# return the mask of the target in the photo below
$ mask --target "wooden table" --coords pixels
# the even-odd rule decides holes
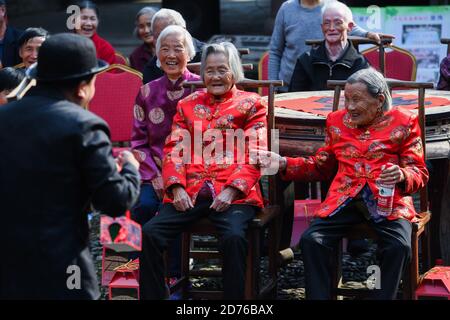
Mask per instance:
[[[441,257],[449,264],[450,260],[450,165],[449,157],[450,151],[450,92],[431,90],[426,90],[426,103],[430,102],[429,98],[442,101],[449,100],[444,106],[426,107],[426,142],[427,162],[430,172],[429,191],[430,207],[432,212],[431,227],[431,260],[433,264],[435,259]],[[320,115],[284,108],[276,107],[275,111],[276,121],[276,126],[280,131],[280,154],[287,156],[308,156],[312,154],[324,143],[325,133],[325,115]],[[297,183],[286,183],[282,191],[285,198],[285,219],[283,223],[283,233],[282,246],[288,246],[290,242],[290,231],[292,227],[293,213],[293,205],[291,205],[293,199],[301,199],[309,195],[310,190],[305,184]],[[302,100],[318,97],[322,101],[330,101],[330,111],[333,97],[333,91],[320,91],[316,92],[306,92],[288,93],[276,95],[275,100],[276,106],[288,105],[292,108],[302,108],[301,104],[306,102]],[[417,90],[405,90],[403,91],[394,91],[394,102],[405,102],[404,96],[409,98],[413,95],[417,96]],[[327,102],[323,105],[327,108]],[[323,109],[321,113],[327,113]]]

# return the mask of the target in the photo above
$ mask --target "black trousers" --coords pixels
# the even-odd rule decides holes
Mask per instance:
[[[224,294],[224,299],[242,299],[244,295],[246,262],[248,244],[246,238],[246,231],[249,223],[255,214],[254,206],[244,205],[232,205],[226,212],[220,213],[210,209],[212,201],[204,201],[196,204],[194,208],[186,212],[178,212],[171,203],[163,205],[158,215],[149,221],[143,228],[143,234],[142,251],[140,261],[140,293],[141,299],[163,299],[168,298],[168,290],[164,281],[165,271],[163,253],[170,245],[173,240],[189,225],[206,216],[213,222],[219,234],[219,249],[223,257],[223,263],[222,267]]]
[[[306,286],[306,298],[316,300],[331,299],[332,290],[331,268],[337,268],[333,263],[333,258],[339,242],[343,237],[351,225],[367,221],[367,209],[362,199],[354,199],[343,209],[331,217],[315,219],[302,236],[300,243],[304,262]],[[374,289],[373,299],[388,300],[395,299],[398,286],[405,268],[411,257],[411,237],[412,227],[411,222],[403,219],[392,221],[385,220],[377,224],[369,219],[369,223],[379,237],[378,248],[380,257],[381,289]]]

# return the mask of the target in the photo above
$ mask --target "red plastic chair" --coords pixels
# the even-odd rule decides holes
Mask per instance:
[[[261,57],[259,61],[258,68],[258,79],[261,80],[268,80],[268,71],[269,57],[269,53],[267,50]],[[269,94],[268,89],[267,87],[262,87],[258,89],[258,93],[262,96],[266,96]]]
[[[115,148],[114,153],[124,149],[125,146],[128,146],[131,139],[133,120],[133,112],[136,96],[142,85],[142,74],[134,69],[121,65],[112,65],[104,71],[98,74],[96,82],[96,92],[94,97],[90,103],[88,109],[102,118],[108,123],[111,133],[111,140],[115,146],[118,146],[122,148]]]
[[[362,53],[367,59],[371,66],[375,68],[384,74],[386,78],[390,78],[399,80],[410,81],[415,81],[416,77],[417,67],[416,59],[414,55],[408,51],[393,45],[391,45],[385,49],[385,70],[380,70],[379,61],[379,47],[377,46],[368,49],[362,52]]]

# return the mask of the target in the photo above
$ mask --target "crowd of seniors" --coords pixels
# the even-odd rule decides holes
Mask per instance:
[[[140,299],[170,299],[167,276],[180,277],[181,234],[187,227],[206,216],[217,228],[219,235],[219,250],[223,256],[222,274],[225,299],[243,299],[248,245],[246,235],[249,223],[265,202],[260,187],[261,169],[277,164],[283,179],[309,182],[332,179],[331,187],[314,220],[302,236],[300,244],[305,265],[306,295],[307,299],[331,299],[330,256],[349,226],[366,220],[379,236],[378,247],[381,254],[381,290],[374,290],[376,299],[394,299],[402,273],[411,256],[411,222],[416,214],[411,196],[428,182],[418,119],[413,113],[392,107],[392,99],[385,78],[370,66],[348,39],[349,34],[363,36],[379,41],[381,34],[366,31],[355,25],[350,8],[338,1],[290,0],[283,3],[277,16],[270,46],[269,75],[271,79],[283,79],[286,85],[281,91],[325,90],[328,79],[347,80],[345,91],[345,109],[333,112],[326,118],[326,143],[311,157],[286,158],[267,150],[267,110],[258,94],[239,90],[237,84],[245,78],[238,49],[232,43],[205,44],[192,37],[186,29],[186,22],[179,12],[164,8],[157,11],[145,6],[135,17],[135,34],[142,42],[130,56],[132,67],[144,72],[144,84],[137,93],[132,130],[131,152],[123,152],[113,160],[106,122],[84,109],[94,96],[96,75],[115,61],[115,51],[111,44],[98,35],[99,9],[91,0],[78,3],[81,10],[78,28],[69,33],[50,36],[42,28],[29,28],[23,33],[7,25],[5,1],[0,0],[0,31],[4,36],[0,56],[3,67],[23,63],[29,78],[38,81],[23,100],[0,106],[0,119],[10,125],[0,127],[0,149],[9,150],[24,135],[15,122],[32,131],[29,147],[21,148],[19,156],[11,153],[2,158],[1,173],[11,184],[0,193],[9,199],[2,204],[10,211],[19,209],[28,219],[29,224],[21,225],[21,217],[12,216],[5,221],[8,230],[7,254],[16,260],[7,271],[11,277],[0,290],[0,297],[66,298],[99,299],[92,261],[87,248],[88,239],[86,207],[91,200],[95,209],[115,216],[131,209],[131,217],[142,226],[142,251],[139,255],[140,271]],[[75,262],[84,267],[83,290],[76,293],[67,290],[64,275],[66,264]],[[0,71],[0,94],[1,102],[25,77],[21,70],[6,68]],[[244,136],[256,135],[259,144],[257,162],[252,163],[248,154],[250,142],[245,139],[243,159],[238,145],[228,143],[236,138],[230,131],[243,131]],[[393,205],[387,212],[378,210],[376,201],[381,185],[395,185]],[[20,278],[23,266],[36,262],[39,269],[53,272],[54,278]],[[14,180],[26,181],[33,207],[26,204]],[[203,81],[206,88],[193,92],[183,86],[184,81]],[[324,38],[319,46],[308,51],[304,40]],[[188,71],[188,62],[201,62],[200,76]],[[33,222],[33,217],[52,222],[49,226]],[[12,233],[18,226],[38,238],[21,233]],[[200,133],[203,138],[201,145],[196,145],[195,135]],[[169,250],[169,267],[164,264],[165,250]],[[31,122],[41,118],[38,131]],[[53,252],[48,251],[52,242],[59,244]],[[68,57],[74,62],[69,64],[61,62]],[[30,164],[30,153],[37,160]],[[0,279],[6,279],[2,268]]]

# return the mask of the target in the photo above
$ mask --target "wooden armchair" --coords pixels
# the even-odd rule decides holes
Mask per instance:
[[[277,293],[278,271],[278,245],[280,236],[279,219],[281,213],[276,194],[276,177],[272,175],[269,179],[269,205],[259,211],[249,225],[247,236],[249,246],[246,267],[245,299],[275,298]],[[208,235],[217,236],[215,228],[208,218],[204,218],[183,232],[182,253],[182,263],[181,278],[170,289],[172,293],[181,289],[183,298],[206,299],[220,299],[224,296],[222,291],[206,291],[189,288],[190,277],[221,277],[221,271],[215,270],[206,271],[200,270],[190,270],[189,265],[190,258],[201,259],[220,259],[219,251],[197,251],[191,250],[191,234]],[[282,85],[282,81],[266,81],[244,80],[236,85],[241,88],[253,88],[268,87],[270,93],[268,103],[268,116],[269,150],[270,148],[270,129],[274,128],[274,87]],[[261,237],[265,235],[267,229],[268,261],[268,267],[269,279],[267,284],[261,288],[260,263],[261,251]],[[193,89],[204,86],[202,81],[184,83],[184,85]]]
[[[403,277],[403,299],[409,300],[413,299],[416,288],[420,282],[419,265],[419,241],[421,242],[422,256],[422,261],[424,270],[428,270],[430,266],[430,259],[429,255],[430,249],[429,224],[431,217],[431,213],[429,207],[427,185],[419,191],[420,195],[420,209],[413,226],[411,240],[412,256],[411,261],[406,270]],[[421,136],[423,143],[424,156],[426,161],[425,116],[425,89],[433,89],[433,83],[423,83],[408,81],[388,80],[387,81],[390,88],[396,88],[405,87],[418,89],[419,121],[421,129]],[[341,277],[342,245],[338,247],[335,258],[337,268],[333,270],[334,298],[336,299],[338,295],[363,296],[370,296],[370,290],[361,289],[357,290],[345,289],[339,288]],[[368,225],[364,223],[353,226],[348,232],[346,238],[349,239],[360,239],[364,238],[377,239],[375,232]],[[333,107],[333,111],[338,110],[339,101],[341,89],[345,86],[346,81],[328,81],[328,86],[335,89],[335,93]]]

